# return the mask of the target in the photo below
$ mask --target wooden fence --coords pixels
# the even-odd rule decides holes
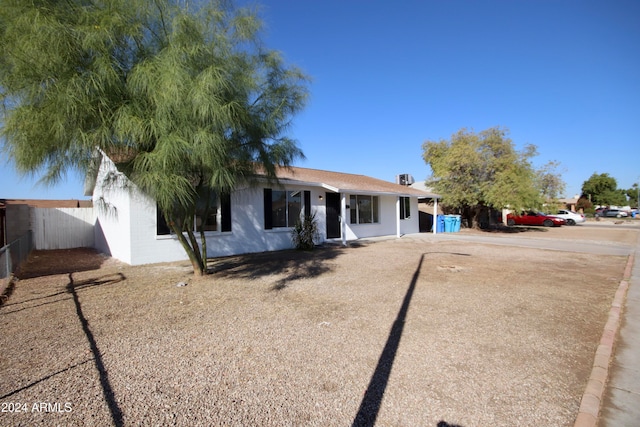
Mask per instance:
[[[96,219],[93,208],[32,208],[31,213],[31,222],[35,249],[39,250],[64,249],[82,247],[94,247],[94,226]]]

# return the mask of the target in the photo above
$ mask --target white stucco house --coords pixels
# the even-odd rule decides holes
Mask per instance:
[[[300,217],[314,212],[320,231],[318,244],[328,241],[343,242],[377,236],[399,236],[419,232],[418,198],[439,196],[406,186],[361,175],[292,167],[278,169],[278,184],[264,180],[263,184],[236,188],[227,199],[216,198],[214,213],[206,220],[206,230],[208,257],[215,257],[292,248],[291,228]],[[95,245],[97,249],[131,265],[187,260],[187,256],[176,237],[172,235],[152,199],[140,191],[123,175],[118,173],[113,162],[104,155],[97,175],[87,189],[87,195],[91,195],[97,212]],[[115,172],[118,185],[101,185],[106,179],[112,180]]]

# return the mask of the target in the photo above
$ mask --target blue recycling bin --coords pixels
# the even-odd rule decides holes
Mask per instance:
[[[461,215],[454,215],[454,221],[453,232],[459,232],[461,227]]]
[[[445,232],[445,216],[443,215],[437,215],[436,220],[436,225],[435,223],[436,231],[437,233],[441,233]]]
[[[454,215],[445,215],[444,218],[444,231],[449,233],[454,231],[455,224],[455,220]]]

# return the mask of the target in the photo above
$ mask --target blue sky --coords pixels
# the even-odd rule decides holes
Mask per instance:
[[[534,163],[538,167],[550,161],[558,161],[566,185],[566,197],[579,193],[583,182],[594,173],[608,173],[616,179],[619,188],[629,188],[640,179],[640,7],[640,1],[542,0],[477,1],[447,0],[411,1],[263,0],[259,12],[265,23],[264,39],[267,47],[281,51],[287,63],[301,67],[312,79],[309,105],[295,119],[289,135],[298,140],[307,158],[297,162],[297,166],[363,174],[390,181],[399,173],[411,173],[416,180],[423,180],[431,173],[421,156],[423,141],[446,139],[463,127],[478,132],[493,126],[507,127],[518,150],[531,143],[539,148]],[[83,198],[81,177],[71,173],[66,183],[50,188],[34,186],[35,179],[17,179],[11,165],[4,163],[0,172],[0,198]]]

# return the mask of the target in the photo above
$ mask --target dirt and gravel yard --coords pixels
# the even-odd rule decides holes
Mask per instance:
[[[132,267],[84,249],[33,253],[7,301],[0,308],[0,425],[191,425],[338,426],[361,425],[396,426],[436,426],[440,421],[463,426],[571,426],[575,419],[612,300],[624,272],[627,257],[549,251],[408,236],[404,238],[317,249],[312,252],[289,251],[224,258],[213,261],[214,274],[194,280],[188,262]],[[578,245],[618,242],[635,245],[638,231],[607,228],[567,227],[517,235],[573,240]]]

